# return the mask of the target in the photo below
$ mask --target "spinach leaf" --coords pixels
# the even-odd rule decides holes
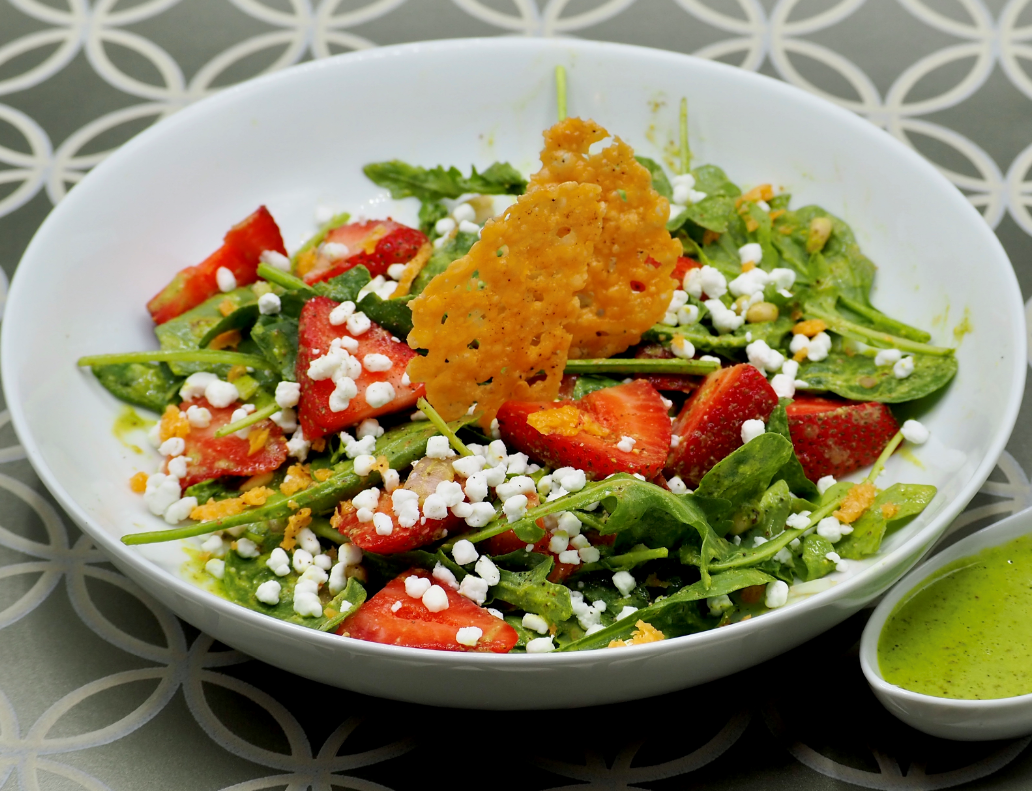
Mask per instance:
[[[784,530],[786,520],[792,511],[793,499],[787,483],[781,479],[773,483],[761,496],[757,505],[757,526],[751,531],[750,536],[760,535],[768,540]]]
[[[604,376],[596,375],[579,375],[575,382],[572,396],[574,400],[579,400],[592,392],[603,389],[619,385],[619,381]]]
[[[94,366],[92,370],[99,383],[113,395],[124,402],[147,409],[160,414],[177,395],[182,379],[173,375],[168,365],[164,363],[125,363],[112,365]]]
[[[235,330],[242,331],[248,330],[254,323],[260,314],[257,303],[251,303],[239,307],[208,330],[198,343],[200,348],[205,348],[217,337],[223,333]]]
[[[383,300],[376,294],[370,293],[365,295],[358,305],[358,309],[364,313],[374,322],[389,331],[404,342],[412,330],[413,326],[411,309],[408,304],[413,297],[409,295],[396,299]]]
[[[716,625],[717,620],[703,621],[704,626],[698,627],[701,619],[696,602],[707,598],[725,595],[744,588],[765,584],[774,581],[770,575],[754,569],[739,569],[714,575],[706,586],[706,580],[701,580],[683,588],[671,595],[597,632],[560,648],[561,651],[575,651],[606,647],[611,640],[627,638],[633,630],[639,619],[658,627],[668,636],[690,633]]]
[[[377,185],[388,189],[394,199],[416,197],[422,201],[433,202],[445,198],[455,199],[466,193],[520,195],[525,191],[527,183],[513,166],[507,163],[494,163],[481,173],[472,166],[470,177],[464,177],[456,167],[450,167],[446,170],[441,166],[429,169],[408,164],[399,160],[393,160],[385,162],[372,163],[362,168],[365,175]]]
[[[475,234],[465,233],[460,232],[441,247],[436,249],[414,280],[409,295],[416,296],[422,292],[433,278],[446,270],[452,262],[466,255],[478,238]]]
[[[264,357],[271,362],[277,365],[278,371],[283,380],[295,381],[296,358],[297,357],[299,324],[298,319],[282,314],[261,316],[251,329],[251,339],[258,347]]]
[[[749,501],[756,500],[766,491],[774,477],[794,454],[792,443],[777,433],[765,433],[745,444],[720,461],[704,475],[696,490],[697,495],[719,498],[730,501],[735,508]]]
[[[650,172],[652,179],[652,187],[662,196],[672,201],[672,190],[671,185],[661,165],[652,159],[642,156],[636,156],[635,159]]]
[[[669,220],[667,224],[667,230],[673,233],[690,222],[699,227],[719,233],[723,233],[727,231],[734,212],[734,199],[725,196],[714,195],[687,206],[677,215]]]
[[[794,560],[795,572],[802,580],[807,581],[822,578],[835,569],[836,564],[827,559],[826,554],[837,549],[827,539],[814,533],[806,536],[802,542],[802,555]]]
[[[240,493],[236,487],[230,487],[225,478],[202,481],[187,488],[184,492],[184,496],[197,498],[198,503],[203,504],[212,499],[217,501],[237,497]]]
[[[730,180],[722,169],[714,165],[703,165],[692,170],[696,182],[695,189],[704,192],[709,196],[719,195],[734,198],[741,195],[741,190]]]
[[[419,229],[431,240],[436,239],[439,235],[435,228],[436,223],[440,220],[448,216],[448,210],[440,201],[422,201],[418,215],[419,221]]]
[[[316,293],[339,302],[351,301],[356,302],[361,289],[369,283],[372,278],[367,268],[362,265],[358,265],[327,281],[314,284],[313,288]]]
[[[514,572],[499,568],[500,582],[489,590],[493,599],[503,601],[531,613],[538,614],[550,623],[557,624],[570,618],[573,613],[569,590],[566,586],[548,581],[547,577],[553,565],[552,557],[547,557],[545,562],[539,563],[527,571],[521,572]]]
[[[835,545],[835,550],[841,557],[857,559],[873,554],[878,550],[889,525],[912,517],[920,513],[931,502],[937,490],[933,486],[913,484],[896,484],[878,494],[871,506],[852,524],[853,532],[842,539]]]
[[[207,300],[196,307],[156,327],[155,332],[162,350],[193,351],[200,348],[200,342],[208,332],[225,318],[221,309],[224,304],[234,311],[242,306],[257,302],[257,297],[251,287],[243,287],[227,293],[217,295]],[[222,365],[213,366],[204,363],[172,363],[167,364],[175,375],[184,377],[201,370],[212,370],[224,377],[230,366]]]
[[[957,361],[953,355],[935,355],[913,354],[915,369],[906,379],[897,379],[893,373],[893,366],[877,366],[873,357],[860,354],[849,355],[839,352],[832,352],[825,360],[803,364],[797,378],[806,381],[810,389],[826,390],[846,398],[854,400],[896,403],[913,400],[926,396],[945,386],[957,372]]]
[[[344,589],[334,597],[325,601],[324,609],[330,609],[340,614],[329,619],[323,614],[317,617],[302,617],[293,611],[293,592],[300,575],[293,573],[279,578],[267,567],[266,562],[281,538],[278,534],[268,534],[262,546],[262,553],[256,558],[244,558],[232,551],[226,555],[224,576],[216,588],[224,597],[249,609],[264,613],[278,619],[306,627],[328,631],[335,628],[365,600],[365,591],[356,579],[352,578]],[[278,581],[281,587],[280,599],[277,605],[268,605],[256,600],[255,591],[259,585],[270,580]]]
[[[784,480],[792,493],[807,500],[814,501],[819,495],[817,488],[806,476],[800,461],[794,451],[794,445],[792,456],[775,475],[775,480]],[[791,442],[791,438],[786,410],[787,399],[783,399],[773,411],[768,419],[766,432],[776,433]]]
[[[574,575],[578,576],[599,570],[620,571],[628,571],[652,560],[667,559],[669,552],[666,547],[650,548],[643,544],[638,544],[631,548],[628,552],[603,558],[596,562],[584,564],[577,569]]]

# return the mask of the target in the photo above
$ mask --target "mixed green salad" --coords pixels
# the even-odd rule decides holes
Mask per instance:
[[[148,304],[161,350],[82,358],[113,396],[159,416],[149,433],[162,458],[159,471],[138,473],[130,483],[146,508],[170,524],[167,530],[126,535],[127,545],[187,539],[195,565],[220,594],[240,605],[295,624],[356,639],[439,650],[537,653],[628,646],[714,629],[783,607],[796,585],[839,572],[877,552],[884,538],[926,508],[936,488],[917,484],[876,485],[885,462],[901,443],[927,441],[929,431],[912,419],[900,426],[889,405],[919,400],[945,387],[958,369],[952,350],[930,344],[930,334],[880,312],[869,301],[876,268],[862,253],[848,224],[816,206],[790,207],[790,196],[763,184],[744,192],[716,165],[692,166],[684,132],[680,160],[665,166],[644,157],[604,176],[609,187],[575,194],[602,207],[592,215],[596,256],[606,236],[606,204],[653,201],[679,254],[667,261],[642,249],[660,279],[656,288],[629,283],[627,314],[648,319],[632,344],[608,356],[565,358],[557,393],[546,399],[509,398],[489,416],[477,409],[449,421],[408,368],[428,350],[406,342],[438,286],[488,239],[494,223],[512,223],[537,189],[509,164],[496,163],[482,172],[390,162],[369,164],[364,174],[397,198],[420,200],[418,229],[387,219],[353,221],[347,215],[327,216],[312,239],[288,256],[278,226],[264,206],[232,229],[212,257],[182,271]],[[549,134],[562,141],[588,134],[590,122],[564,118]],[[617,154],[592,153],[580,151],[584,184]],[[504,328],[515,348],[537,342],[512,326]],[[612,179],[639,177],[647,170],[644,189]],[[870,466],[860,483],[839,479]]]

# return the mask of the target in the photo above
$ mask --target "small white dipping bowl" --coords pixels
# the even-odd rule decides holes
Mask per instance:
[[[956,560],[976,554],[986,548],[1003,544],[1032,532],[1032,509],[1028,509],[992,525],[958,542],[920,566],[900,581],[875,609],[863,632],[860,649],[861,667],[874,693],[889,712],[912,727],[937,737],[966,741],[993,740],[1011,738],[1032,733],[1032,694],[997,699],[977,700],[936,697],[915,692],[887,682],[881,675],[877,654],[878,640],[888,618],[903,599],[927,583],[940,569]]]

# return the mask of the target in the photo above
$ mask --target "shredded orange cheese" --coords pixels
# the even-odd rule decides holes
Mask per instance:
[[[138,494],[142,494],[146,491],[147,481],[148,477],[146,473],[142,472],[138,472],[131,477],[129,482],[131,491]]]
[[[408,294],[412,284],[431,256],[433,249],[432,245],[428,242],[423,244],[412,259],[406,264],[401,276],[398,280],[398,284],[392,295],[393,298],[404,296]]]
[[[325,437],[320,437],[312,440],[312,449],[317,452],[321,452],[325,450],[326,445],[326,441]]]
[[[636,629],[632,632],[632,636],[626,640],[614,640],[609,643],[608,648],[614,648],[645,644],[660,641],[665,639],[664,633],[643,620],[638,620],[636,624]]]
[[[268,498],[275,494],[274,490],[263,486],[250,489],[239,497],[247,506],[259,506],[264,505]]]
[[[771,184],[761,184],[734,199],[736,208],[740,208],[744,204],[748,202],[754,203],[760,201],[770,201],[774,196],[773,188]]]
[[[218,307],[220,314],[224,317],[226,317],[233,313],[237,308],[236,304],[230,299],[226,298],[221,301]]]
[[[707,246],[715,242],[720,238],[721,234],[718,232],[706,229],[703,234],[703,246]]]
[[[229,370],[226,377],[227,381],[232,382],[247,374],[247,370],[246,366],[240,365],[233,365]]]
[[[880,510],[883,516],[886,520],[892,519],[899,511],[899,506],[895,503],[890,502],[882,505]]]
[[[826,322],[820,319],[809,319],[811,320],[802,321],[794,325],[791,332],[795,335],[801,334],[811,338],[826,330],[827,326]]]
[[[530,414],[528,418],[528,424],[544,435],[573,436],[583,431],[592,435],[601,437],[610,434],[608,429],[595,421],[591,416],[571,405],[566,405],[558,408],[540,410]]]
[[[747,261],[741,265],[741,270],[743,273],[748,272],[756,268],[756,263],[752,261]]]
[[[303,508],[290,517],[284,532],[284,537],[279,546],[285,550],[292,550],[296,544],[296,537],[300,530],[310,524],[312,520],[310,508]]]
[[[248,435],[249,448],[248,452],[248,456],[254,455],[264,448],[270,436],[270,429],[267,427],[259,429],[253,429]]]
[[[501,217],[488,222],[468,254],[450,264],[411,304],[414,330],[409,335],[410,347],[428,349],[428,355],[414,357],[407,368],[413,382],[426,382],[427,398],[446,421],[460,418],[476,401],[483,426],[489,426],[499,407],[507,400],[550,401],[557,396],[572,337],[566,328],[580,312],[575,294],[586,286],[589,260],[602,229],[601,188],[591,184],[567,183],[533,190],[521,196]]]
[[[285,496],[289,497],[312,486],[312,480],[307,465],[298,464],[292,465],[288,468],[286,477],[280,486],[280,492]]]
[[[214,350],[219,350],[227,348],[235,349],[238,346],[242,339],[240,331],[234,329],[220,334],[213,339],[209,344],[208,348]]]
[[[635,159],[633,148],[617,137],[598,154],[589,154],[589,146],[610,136],[607,131],[591,120],[568,117],[545,132],[545,145],[541,153],[542,168],[529,181],[528,192],[566,182],[599,185],[604,208],[602,231],[589,264],[587,285],[577,293],[580,309],[574,321],[565,325],[573,337],[569,354],[571,358],[610,357],[639,342],[641,334],[662,318],[668,307],[676,284],[670,276],[683,249],[680,242],[672,238],[666,228],[670,203],[653,189],[650,172]]]
[[[205,504],[195,507],[190,513],[190,518],[197,521],[209,521],[237,515],[244,512],[245,504],[241,498],[233,498],[217,501],[212,498]]]
[[[329,479],[332,475],[332,470],[324,468],[323,469],[319,469],[312,472],[312,476],[315,480],[319,482],[323,482]]]
[[[159,427],[159,436],[162,442],[168,439],[175,437],[185,438],[190,432],[191,427],[189,422],[176,406],[171,404],[167,406],[160,420]]]
[[[832,514],[840,523],[850,524],[857,520],[872,504],[877,494],[877,488],[871,483],[861,483],[850,488],[839,508]]]

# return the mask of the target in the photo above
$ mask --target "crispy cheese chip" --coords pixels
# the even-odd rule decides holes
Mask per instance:
[[[601,239],[595,246],[588,273],[588,285],[578,295],[580,309],[575,321],[566,325],[573,337],[570,358],[607,358],[637,344],[643,332],[661,320],[670,303],[675,285],[671,275],[682,250],[681,243],[671,237],[665,226],[669,216],[669,202],[652,188],[650,172],[635,160],[633,149],[618,138],[597,154],[589,154],[589,146],[608,137],[608,132],[593,121],[569,117],[545,132],[545,146],[541,153],[542,169],[531,177],[527,192],[568,181],[600,186],[605,209]]]
[[[462,417],[475,401],[486,427],[505,400],[550,401],[557,395],[572,336],[565,328],[575,319],[579,309],[575,294],[586,286],[588,262],[602,229],[601,189],[596,185],[569,183],[547,186],[521,197],[499,218],[486,224],[479,240],[465,257],[456,260],[410,303],[414,327],[408,338],[411,347],[430,350],[425,357],[416,356],[407,367],[411,380],[426,383],[427,398],[446,421]]]

